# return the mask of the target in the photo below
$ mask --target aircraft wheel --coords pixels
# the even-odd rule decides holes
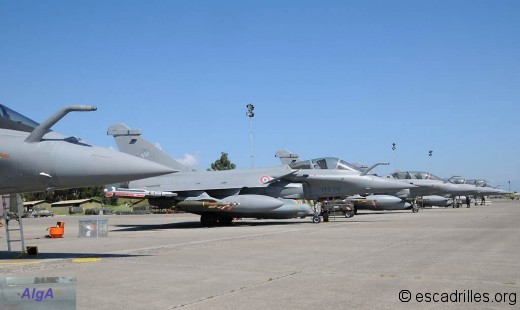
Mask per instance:
[[[202,214],[200,218],[201,225],[206,227],[210,226],[210,220],[207,214]]]
[[[346,211],[344,215],[346,218],[351,218],[355,215],[355,211]]]
[[[419,210],[417,206],[413,206],[412,208],[412,212],[414,213],[417,213]]]
[[[218,218],[218,222],[222,225],[228,226],[226,225],[231,225],[233,221],[233,218],[228,216],[222,216]]]
[[[313,223],[320,223],[321,221],[321,219],[319,215],[314,215],[312,219]]]
[[[202,214],[200,220],[202,226],[207,227],[211,227],[216,225],[218,220],[216,216],[212,214]]]

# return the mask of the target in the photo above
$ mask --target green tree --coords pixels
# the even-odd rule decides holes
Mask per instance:
[[[221,155],[220,159],[216,160],[215,162],[211,164],[211,169],[208,169],[209,172],[211,170],[216,171],[227,170],[231,170],[236,168],[235,164],[230,162],[228,158],[228,154],[226,152],[222,152]]]

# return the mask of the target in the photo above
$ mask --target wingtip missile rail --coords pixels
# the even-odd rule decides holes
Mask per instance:
[[[147,198],[170,197],[176,197],[178,194],[171,192],[157,191],[139,190],[117,189],[113,188],[109,191],[105,189],[105,197],[109,198],[113,197],[120,198],[126,198],[143,199]]]

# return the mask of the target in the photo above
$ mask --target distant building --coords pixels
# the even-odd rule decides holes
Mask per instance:
[[[102,206],[101,202],[97,200],[93,199],[80,199],[78,200],[69,200],[57,202],[51,204],[51,209],[57,214],[82,213],[85,209],[101,208]]]
[[[45,200],[38,200],[36,201],[29,201],[23,202],[23,205],[26,213],[29,213],[35,210],[41,210],[45,209],[47,210],[51,210],[51,204]]]

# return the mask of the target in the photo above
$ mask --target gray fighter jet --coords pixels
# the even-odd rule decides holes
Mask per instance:
[[[449,197],[452,205],[452,207],[461,207],[460,200],[456,199],[457,196],[476,197],[478,190],[476,186],[472,184],[465,184],[465,180],[457,176],[452,177],[447,179],[443,179],[428,172],[420,171],[399,171],[385,177],[399,179],[407,183],[413,184],[417,186],[417,188],[405,190],[396,193],[396,196],[406,199],[416,199],[422,206],[433,205],[447,206],[448,199],[444,202],[441,201],[438,196]],[[430,204],[429,200],[435,201],[435,204]]]
[[[192,171],[168,156],[140,136],[141,131],[131,129],[123,124],[117,124],[109,128],[108,134],[113,135],[120,151],[147,159],[173,168],[180,171],[172,174],[130,182],[127,186],[127,190],[114,188],[106,194],[109,196],[143,198],[148,198],[151,204],[162,207],[176,206],[179,210],[201,215],[201,223],[205,226],[211,226],[220,223],[230,223],[234,217],[267,218],[284,218],[305,217],[309,212],[310,207],[305,204],[298,204],[294,199],[315,199],[326,197],[369,193],[373,191],[398,191],[411,186],[396,180],[389,180],[364,174],[348,166],[342,166],[338,170],[314,169],[307,167],[291,167],[287,165],[270,168],[243,170],[213,171]],[[317,165],[338,165],[339,159],[325,159]]]
[[[409,190],[409,196],[416,197],[431,195],[438,195],[443,196],[447,195],[452,196],[460,196],[473,195],[477,192],[475,186],[473,185],[455,182],[456,176],[446,180],[424,171],[399,171],[385,177],[397,179],[410,184],[416,185],[417,187]],[[402,192],[407,195],[406,191]],[[400,197],[402,193],[398,193]]]
[[[294,168],[301,167],[309,167],[319,169],[337,170],[343,167],[348,167],[359,172],[361,174],[366,175],[376,167],[381,164],[387,164],[385,163],[379,163],[369,167],[360,163],[355,163],[351,164],[342,160],[335,164],[324,165],[322,162],[327,163],[327,158],[320,158],[309,160],[300,160],[299,155],[286,150],[279,150],[275,155],[282,162]],[[381,194],[377,191],[374,191],[375,194],[360,196],[362,195],[355,195],[346,197],[354,206],[354,213],[357,213],[357,209],[372,210],[401,210],[412,209],[412,204],[392,195]],[[328,158],[329,162],[336,160],[333,158]],[[376,174],[369,174],[372,176],[376,177]],[[416,187],[413,185],[408,185],[412,188]],[[409,188],[402,190],[403,191],[409,190]],[[417,210],[415,207],[414,212]]]
[[[401,171],[390,175],[382,176],[388,179],[400,180],[405,183],[409,184],[414,186],[400,191],[374,191],[375,195],[365,196],[363,200],[358,197],[347,197],[353,200],[356,213],[358,209],[377,210],[399,210],[410,209],[414,212],[418,211],[416,203],[416,198],[420,201],[422,206],[431,205],[447,205],[448,199],[440,196],[449,196],[453,198],[459,196],[476,195],[477,189],[474,185],[461,183],[457,177],[453,177],[447,180],[442,179],[427,172],[417,171]],[[285,150],[279,150],[275,156],[279,158],[283,163],[287,163],[294,168],[307,165],[315,166],[319,159],[301,161],[298,155]],[[368,174],[377,164],[371,167],[360,164],[350,164],[343,161],[342,165],[348,165],[353,169],[365,174]],[[336,170],[339,166],[332,165],[325,168]]]
[[[460,177],[453,178],[452,182],[458,184],[462,184],[466,185],[475,186],[477,192],[472,194],[476,206],[478,203],[478,197],[480,197],[480,202],[482,205],[485,204],[486,196],[497,195],[502,195],[509,194],[509,192],[498,188],[500,185],[494,187],[488,184],[487,180],[477,180],[479,179],[466,180]],[[467,195],[470,196],[472,195]]]
[[[95,111],[96,107],[80,106],[72,106],[61,109],[46,120],[40,124],[0,104],[0,194],[8,194],[100,185],[160,175],[176,171],[167,167],[112,150],[89,145],[75,137],[67,137],[50,130],[52,126],[68,113],[72,111]]]
[[[488,184],[489,183],[485,180],[477,180],[474,179],[470,180],[465,180],[465,184],[473,185],[476,186],[478,196],[502,195],[510,194],[509,192],[498,188],[499,186],[494,187]]]

